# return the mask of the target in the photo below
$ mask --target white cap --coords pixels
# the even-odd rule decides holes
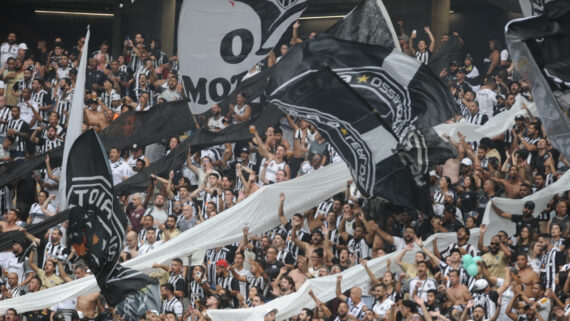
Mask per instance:
[[[27,43],[21,43],[18,45],[18,49],[27,50],[28,50],[28,48],[26,44]]]
[[[474,289],[477,291],[481,291],[485,289],[489,286],[488,282],[484,279],[478,279],[474,284]]]
[[[276,315],[278,313],[278,309],[276,308],[268,308],[265,313],[264,316],[265,316],[272,312],[275,312]]]
[[[462,165],[468,166],[472,166],[472,164],[473,164],[471,159],[469,158],[463,158],[461,162]]]
[[[116,94],[113,94],[111,98],[112,98],[112,102],[113,101],[121,100],[121,96],[120,95],[115,93]]]

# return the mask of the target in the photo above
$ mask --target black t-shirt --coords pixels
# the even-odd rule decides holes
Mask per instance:
[[[37,311],[31,311],[23,313],[23,315],[26,319],[28,321],[49,321],[50,319],[50,315],[49,311],[39,310]]]
[[[536,235],[538,235],[539,231],[539,226],[538,219],[533,217],[531,220],[523,220],[523,215],[512,214],[511,217],[511,221],[515,223],[516,223],[516,235],[517,237],[520,233],[521,229],[525,226],[527,226],[531,228]]]

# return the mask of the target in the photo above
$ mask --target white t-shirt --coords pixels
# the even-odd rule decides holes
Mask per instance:
[[[496,93],[488,88],[482,88],[477,94],[476,99],[479,105],[479,111],[480,113],[488,115],[489,119],[493,117],[493,109],[497,102],[496,99]]]
[[[121,159],[117,160],[119,161],[113,162],[109,161],[112,173],[113,179],[113,185],[116,185],[122,182],[126,178],[132,176],[132,170],[128,165],[128,164]]]
[[[374,313],[380,318],[378,319],[383,319],[384,317],[388,312],[394,303],[395,302],[388,298],[381,303],[378,301],[374,304],[373,309]]]
[[[38,113],[39,109],[38,104],[30,99],[28,103],[24,102],[20,102],[18,105],[20,108],[20,118],[25,121],[29,125],[32,120],[34,116],[34,114],[32,108]],[[37,121],[36,123],[32,128],[38,127],[37,126]]]
[[[155,241],[152,245],[150,244],[145,244],[140,247],[139,250],[138,256],[141,256],[157,248],[163,244],[163,241],[161,240],[157,240],[159,241]]]

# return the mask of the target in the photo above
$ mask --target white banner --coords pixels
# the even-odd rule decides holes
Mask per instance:
[[[445,124],[441,124],[434,127],[434,130],[441,136],[446,134],[457,141],[459,140],[457,133],[460,132],[464,135],[467,142],[478,141],[485,137],[489,137],[490,138],[505,132],[507,130],[512,128],[515,123],[514,117],[519,113],[528,117],[528,113],[522,107],[522,102],[519,100],[509,109],[494,116],[487,122],[483,125],[477,125],[462,121],[457,123]],[[534,116],[538,116],[538,111],[535,104],[533,103],[527,106],[528,108]]]
[[[258,62],[267,56],[278,43],[283,34],[293,22],[297,20],[307,5],[307,0],[185,0],[182,5],[179,18],[178,45],[180,68],[193,114],[200,114],[205,112],[235,89],[245,74]]]

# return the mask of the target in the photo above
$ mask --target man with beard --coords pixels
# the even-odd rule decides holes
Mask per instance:
[[[434,254],[440,258],[445,260],[451,253],[451,249],[459,249],[461,255],[469,254],[473,256],[473,257],[477,255],[477,249],[472,245],[468,243],[470,238],[470,230],[463,226],[458,229],[456,233],[457,242],[450,245],[443,251],[439,252],[436,243],[434,243]]]
[[[345,302],[341,302],[338,307],[337,311],[337,315],[334,321],[345,321],[349,320],[349,316],[348,314],[349,308],[347,303]]]
[[[508,265],[510,261],[511,252],[505,244],[501,242],[500,237],[496,235],[492,237],[491,241],[489,246],[484,246],[483,243],[484,235],[487,230],[485,223],[480,226],[480,236],[478,242],[478,247],[481,252],[485,253],[482,257],[482,259],[490,273],[494,276],[505,279],[504,267]]]
[[[57,228],[52,230],[51,235],[49,241],[45,244],[44,251],[44,255],[43,262],[42,266],[45,267],[46,262],[51,258],[55,258],[62,257],[66,258],[69,253],[69,249],[61,242],[63,235],[61,230]],[[46,241],[44,240],[42,243]]]
[[[404,238],[397,237],[399,236],[394,236],[379,228],[374,231],[377,235],[381,237],[385,242],[390,244],[394,247],[395,251],[399,251],[404,248],[409,244],[413,244],[414,240],[416,237],[415,229],[411,226],[407,226],[404,230]]]
[[[227,127],[227,125],[228,121],[221,114],[221,107],[217,104],[215,104],[211,109],[212,117],[208,118],[207,125],[208,130],[212,132],[218,132]]]
[[[459,283],[466,285],[470,283],[471,278],[464,269],[461,263],[462,256],[460,250],[456,248],[450,250],[450,254],[448,260],[445,261],[441,260],[436,256],[428,249],[422,243],[421,239],[417,239],[416,243],[425,254],[430,257],[431,261],[440,268],[442,276],[449,276],[450,273],[455,270],[458,273]],[[449,280],[446,285],[451,287],[451,283]]]
[[[147,229],[153,227],[154,225],[154,218],[150,215],[146,214],[148,215],[144,215],[141,221],[142,225],[142,229],[138,235],[139,242],[139,246],[141,246],[146,243],[147,239]],[[157,241],[162,239],[162,233],[159,229],[159,231],[156,237]]]
[[[509,304],[507,308],[506,313],[513,321],[548,321],[543,319],[541,315],[533,308],[533,306],[527,303],[524,307],[524,314],[520,315],[513,311],[513,307],[515,302],[519,301],[519,297],[523,294],[520,292],[513,297]]]
[[[515,236],[519,235],[522,228],[525,226],[530,227],[538,236],[539,230],[539,224],[538,219],[533,217],[533,212],[535,207],[535,203],[531,201],[525,201],[522,211],[522,215],[516,214],[512,214],[504,211],[495,205],[493,201],[491,201],[492,208],[499,216],[505,219],[510,220],[516,224],[516,232]]]
[[[466,306],[463,312],[459,321],[468,321],[468,320],[468,314],[471,309],[472,313],[472,319],[470,320],[469,321],[496,321],[499,315],[500,309],[496,309],[496,311],[494,315],[490,318],[489,319],[485,319],[485,310],[484,306],[480,305],[476,305],[476,301],[469,301]]]
[[[227,261],[223,259],[216,261],[216,278],[215,289],[208,288],[211,294],[220,294],[219,292],[223,289],[225,289],[232,299],[233,307],[237,307],[238,303],[237,296],[240,291],[239,281],[230,273],[229,269],[229,265]]]
[[[394,303],[387,295],[385,284],[380,283],[373,285],[373,286],[370,292],[374,298],[374,302],[372,306],[372,311],[374,312],[375,318],[383,320],[388,313]]]
[[[9,58],[16,58],[18,55],[18,44],[16,44],[16,42],[17,38],[15,33],[12,32],[8,34],[5,44],[4,42],[0,47],[0,68],[3,68],[5,63],[6,63]]]
[[[167,283],[160,286],[160,293],[163,300],[161,315],[161,319],[164,319],[165,314],[168,312],[174,313],[178,321],[182,321],[183,310],[183,306],[181,302],[174,294],[174,288],[171,283]]]
[[[154,220],[153,225],[158,226],[166,222],[168,216],[165,209],[165,199],[164,195],[160,194],[156,194],[155,199],[152,207],[146,210],[145,215],[150,215],[152,216]]]
[[[420,298],[424,301],[427,301],[427,292],[432,289],[437,289],[437,282],[433,279],[429,277],[427,273],[428,269],[427,266],[427,262],[421,261],[416,264],[417,271],[417,276],[411,279],[409,283],[409,291],[410,297],[418,296]]]
[[[159,228],[162,232],[164,236],[164,242],[168,241],[172,238],[178,236],[181,232],[176,228],[176,224],[177,218],[173,215],[168,215],[167,219],[165,224],[161,224],[160,223]]]
[[[43,154],[53,149],[62,145],[64,141],[57,137],[57,128],[51,124],[47,127],[46,134],[47,137],[38,137],[40,132],[43,130],[43,126],[37,127],[32,134],[30,138],[31,142],[39,146],[39,153]]]
[[[153,264],[153,268],[159,268],[169,273],[169,277],[168,282],[173,286],[174,290],[173,292],[175,296],[181,300],[182,298],[186,296],[186,292],[187,288],[186,286],[186,282],[183,275],[183,261],[179,258],[174,258],[171,263],[171,267],[157,263]]]

